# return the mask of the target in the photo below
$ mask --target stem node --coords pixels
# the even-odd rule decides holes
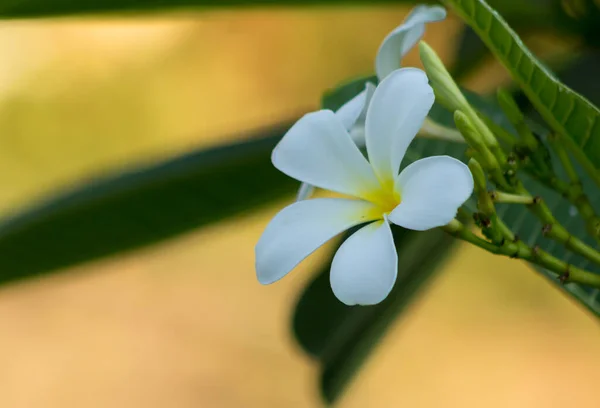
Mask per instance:
[[[558,276],[558,279],[560,283],[564,285],[566,283],[567,283],[570,277],[570,269],[571,265],[567,263],[565,272],[564,272]]]

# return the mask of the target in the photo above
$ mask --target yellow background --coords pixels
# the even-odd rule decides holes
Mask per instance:
[[[369,72],[380,40],[405,16],[407,9],[371,8],[251,10],[145,16],[141,19],[122,18],[7,21],[0,23],[0,207],[4,214],[43,197],[48,192],[101,174],[232,139],[239,130],[257,127],[317,106],[322,91],[353,75]],[[253,247],[267,220],[292,198],[146,249],[101,260],[41,279],[14,284],[0,289],[0,407],[319,407],[317,388],[318,366],[300,351],[289,331],[290,314],[298,294],[320,259],[317,253],[281,282],[264,288],[257,283],[253,268]],[[596,321],[522,264],[463,246],[402,318],[397,321],[342,400],[339,407],[597,407],[597,373],[600,362],[600,332]],[[450,63],[460,23],[453,19],[427,27],[426,40]],[[495,64],[487,64],[485,73],[466,82],[473,88],[485,91],[506,78]],[[529,39],[543,51],[562,45],[555,38]],[[404,65],[419,64],[413,52]]]

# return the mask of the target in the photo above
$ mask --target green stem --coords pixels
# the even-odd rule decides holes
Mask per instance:
[[[535,198],[528,195],[513,194],[507,193],[500,191],[492,191],[489,193],[491,200],[497,203],[522,204],[533,204]]]
[[[600,252],[586,244],[578,238],[570,234],[555,218],[548,207],[540,197],[536,197],[533,204],[527,206],[540,220],[544,224],[543,228],[543,232],[546,237],[556,240],[572,251],[581,255],[593,262],[600,265]]]
[[[452,142],[461,143],[466,142],[460,132],[455,129],[450,128],[440,124],[428,117],[427,116],[418,134],[419,136],[423,137],[443,140]]]
[[[562,261],[546,252],[537,248],[530,248],[521,241],[513,242],[507,242],[502,245],[495,245],[475,235],[459,221],[455,219],[445,226],[441,228],[451,235],[457,238],[477,246],[491,253],[516,258],[522,259],[531,263],[541,266],[558,275],[559,280],[564,283],[570,282],[574,282],[600,288],[600,275],[574,266]]]
[[[587,231],[600,245],[600,217],[598,217],[587,196],[584,192],[580,178],[572,163],[566,150],[557,135],[553,134],[548,139],[550,144],[560,161],[571,183],[567,183],[555,177],[549,180],[539,180],[558,192],[571,202],[577,209],[579,214],[585,222]]]
[[[486,131],[492,136],[485,137],[481,130],[476,127],[478,122],[482,128],[487,129],[484,123],[477,117],[477,124],[471,116],[477,116],[474,110],[468,105],[464,108],[472,114],[470,115],[457,109],[454,113],[454,121],[457,128],[472,149],[478,153],[477,158],[483,168],[490,173],[492,180],[506,190],[511,189],[511,187],[505,178],[502,169],[506,168],[507,159],[497,142],[489,130]],[[493,153],[492,148],[501,152],[501,155]],[[490,143],[486,140],[491,137],[495,143]]]
[[[517,195],[511,195],[507,194],[501,197],[505,202],[520,203],[526,204],[544,224],[544,229],[548,231],[547,236],[560,242],[568,248],[596,263],[600,264],[600,253],[577,238],[567,233],[554,217],[547,206],[539,199],[535,206],[530,195],[519,181],[514,189],[507,181],[502,170],[509,162],[504,154],[499,157],[491,151],[488,142],[490,131],[485,124],[494,123],[482,114],[475,123],[472,116],[476,112],[469,106],[468,114],[464,114],[459,111],[455,111],[455,123],[467,141],[477,153],[477,158],[489,173],[493,182],[500,188],[517,193]],[[546,179],[545,184],[562,193],[578,210],[580,215],[585,221],[588,232],[600,243],[600,218],[596,216],[595,212],[588,199],[583,192],[580,183],[566,185],[553,175],[550,179],[551,168],[546,165],[543,158],[542,145],[530,141],[528,148],[535,148],[532,157],[538,168],[544,170],[543,175],[537,175],[540,180]],[[571,173],[570,177],[574,178],[576,173],[572,166],[566,171]],[[512,138],[506,137],[509,144],[515,143]],[[532,134],[527,135],[536,140]],[[495,147],[499,148],[499,144],[495,143]],[[496,128],[494,133],[499,133]],[[503,164],[498,161],[503,159]]]
[[[579,215],[584,221],[589,235],[596,239],[600,246],[600,218],[596,213],[587,196],[584,192],[578,176],[569,158],[566,150],[561,142],[565,138],[559,139],[557,135],[553,135],[553,137],[549,138],[552,145],[572,182],[568,183],[564,182],[554,175],[552,170],[545,164],[541,158],[542,154],[538,154],[538,150],[543,148],[538,144],[537,150],[531,153],[531,158],[538,170],[542,170],[542,173],[533,172],[528,168],[525,169],[539,181],[563,196],[577,208]],[[486,116],[480,113],[481,117],[497,136],[502,136],[502,139],[507,139],[508,146],[516,146],[517,143],[513,136],[498,125]],[[590,173],[594,175],[597,171],[595,170]]]

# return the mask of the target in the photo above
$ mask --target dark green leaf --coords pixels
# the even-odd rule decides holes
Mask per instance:
[[[256,132],[248,141],[190,153],[162,163],[123,174],[98,180],[58,196],[47,202],[0,223],[0,282],[42,273],[73,264],[153,243],[258,206],[292,191],[297,183],[276,170],[269,161],[273,147],[293,122],[289,122]]]
[[[577,157],[585,162],[586,168],[597,182],[600,182],[600,173],[598,169],[600,165],[600,111],[586,99],[557,80],[532,54],[501,17],[483,0],[443,0],[451,7],[474,29],[494,54],[510,72],[513,78],[521,87],[546,122],[557,132],[563,135],[575,152],[583,152]]]
[[[86,13],[136,11],[148,11],[181,8],[198,8],[203,9],[218,8],[272,6],[308,6],[331,5],[366,4],[400,4],[404,3],[415,4],[415,0],[321,0],[5,0],[0,5],[0,18],[31,17]]]
[[[400,262],[398,279],[393,290],[385,301],[377,305],[368,307],[346,306],[337,300],[332,293],[329,282],[329,273],[330,263],[319,273],[302,294],[294,314],[294,331],[297,339],[305,350],[321,362],[321,390],[324,397],[329,403],[337,399],[388,327],[409,304],[433,275],[439,264],[452,248],[452,240],[441,231],[435,230],[421,233],[394,227],[394,236]]]
[[[364,90],[366,82],[370,82],[374,84],[378,84],[378,78],[374,75],[369,75],[356,78],[352,80],[349,80],[335,88],[325,92],[322,98],[321,104],[324,109],[329,109],[335,112],[345,103]]]
[[[467,77],[478,69],[491,55],[488,49],[476,33],[470,28],[470,27],[465,26],[458,40],[455,55],[455,62],[451,70],[451,75],[457,82]]]
[[[600,52],[596,51],[590,51],[581,54],[567,66],[560,68],[557,72],[562,81],[576,91],[580,93],[593,103],[597,105],[600,104],[600,81],[597,80],[598,72],[598,68],[600,65]]]
[[[71,0],[5,0],[0,5],[0,17],[28,17],[85,13],[159,10],[179,8],[199,8],[204,9],[230,7],[285,6],[347,5],[358,4],[404,4],[435,3],[430,0],[421,1],[413,0],[275,0],[87,0],[83,1]],[[495,0],[499,8],[516,21],[522,21],[531,22],[533,17],[541,23],[545,23],[550,26],[554,21],[554,8],[546,7],[548,2],[553,0],[531,0],[523,2],[502,0]]]

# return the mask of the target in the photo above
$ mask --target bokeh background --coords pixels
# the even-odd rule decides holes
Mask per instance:
[[[252,9],[123,16],[1,21],[0,30],[0,210],[4,215],[45,198],[51,193],[102,175],[165,159],[194,148],[216,145],[242,136],[245,130],[292,117],[300,112],[317,107],[321,93],[349,77],[370,72],[380,40],[406,16],[408,7],[301,8],[297,9]],[[301,352],[290,330],[290,317],[301,289],[309,280],[323,253],[317,253],[284,280],[266,288],[257,283],[254,271],[254,245],[269,218],[294,197],[148,248],[85,264],[41,278],[11,284],[0,289],[0,407],[321,407],[317,386],[318,365]],[[493,257],[475,248],[459,246],[450,260],[384,338],[339,403],[339,407],[597,407],[596,367],[600,366],[600,331],[596,321],[519,261]],[[427,27],[426,40],[451,64],[462,23],[453,18]],[[544,32],[525,38],[532,49],[545,56],[563,55],[579,40]],[[462,82],[470,89],[485,92],[508,80],[499,65],[489,61]],[[404,65],[420,65],[414,51],[404,60]]]

